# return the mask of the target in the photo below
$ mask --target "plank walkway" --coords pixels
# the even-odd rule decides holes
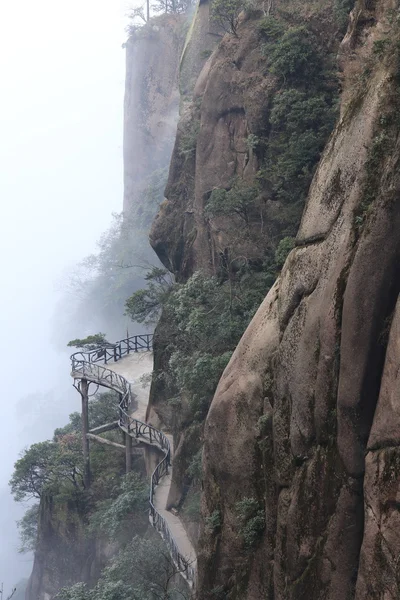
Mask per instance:
[[[142,384],[139,380],[144,375],[150,374],[153,369],[153,354],[150,352],[142,352],[140,353],[133,353],[123,358],[116,363],[108,363],[107,368],[124,377],[131,385],[131,390],[136,396],[138,403],[137,409],[132,412],[132,416],[137,419],[144,422],[149,398],[149,386],[143,388]],[[178,547],[180,553],[196,568],[196,553],[184,527],[179,517],[171,513],[166,507],[172,479],[173,459],[173,439],[171,435],[164,432],[170,443],[172,462],[172,467],[167,475],[162,478],[155,491],[154,504],[157,510],[165,519]]]

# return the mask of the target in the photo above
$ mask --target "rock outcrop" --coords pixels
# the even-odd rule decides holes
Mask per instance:
[[[339,57],[344,77],[340,120],[327,145],[312,184],[296,242],[279,277],[245,333],[221,379],[206,422],[204,456],[204,516],[220,515],[218,527],[204,526],[199,563],[199,599],[211,597],[282,600],[399,598],[399,416],[397,390],[399,317],[398,308],[400,243],[398,233],[400,225],[399,124],[399,95],[398,16],[396,3],[384,0],[373,3],[357,2]],[[244,498],[256,500],[265,515],[265,527],[248,549],[238,511]]]
[[[179,107],[178,72],[180,59],[185,39],[187,17],[183,15],[166,14],[153,19],[149,23],[132,34],[125,45],[126,51],[126,70],[124,114],[124,211],[128,210],[132,203],[137,200],[150,174],[154,171],[168,165],[175,137]]]
[[[62,588],[77,582],[85,582],[91,585],[95,583],[107,561],[115,550],[106,540],[97,540],[86,535],[87,522],[79,503],[68,502],[64,503],[55,503],[50,496],[44,495],[41,501],[38,528],[38,536],[32,573],[29,579],[26,591],[26,600],[47,600],[54,597]]]
[[[174,274],[178,282],[185,282],[197,269],[209,274],[217,274],[235,268],[235,260],[244,258],[250,264],[261,263],[267,249],[274,253],[280,227],[279,218],[281,203],[272,197],[267,185],[259,185],[259,202],[263,216],[249,221],[250,236],[240,241],[241,220],[234,217],[207,217],[205,211],[213,190],[229,190],[237,179],[249,187],[256,185],[265,160],[265,148],[268,144],[271,128],[269,119],[272,101],[281,92],[282,80],[269,70],[263,46],[265,42],[259,26],[266,13],[261,10],[241,15],[237,36],[215,31],[206,35],[210,22],[207,2],[201,2],[183,56],[181,68],[181,112],[164,201],[152,227],[150,241],[163,264]],[[188,432],[178,423],[185,420],[185,410],[177,416],[168,404],[163,379],[154,379],[147,416],[153,424],[162,422],[175,431],[176,465],[170,500],[170,506],[181,506],[188,488],[185,473],[193,445],[193,431]],[[335,54],[339,44],[337,26],[332,15],[333,3],[328,0],[317,7],[305,5],[293,16],[283,2],[276,8],[285,14],[284,20],[289,26],[308,25],[327,56]],[[156,372],[168,372],[168,324],[162,316],[156,331],[154,342]],[[189,51],[196,47],[196,61]],[[195,434],[199,437],[200,426]]]

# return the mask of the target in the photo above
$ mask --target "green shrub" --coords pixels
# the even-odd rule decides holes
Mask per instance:
[[[67,347],[75,347],[82,350],[86,351],[90,351],[95,350],[101,347],[105,347],[111,345],[106,339],[106,335],[103,333],[98,333],[93,335],[90,335],[83,339],[75,339],[68,342]]]
[[[210,533],[216,533],[220,528],[222,523],[221,519],[221,515],[220,511],[216,509],[212,512],[210,516],[206,517],[205,521],[206,527]]]
[[[158,599],[169,600],[184,600],[189,598],[189,594],[180,588],[177,576],[178,570],[174,564],[165,545],[161,540],[154,537],[147,539],[136,536],[112,559],[110,564],[103,570],[100,579],[92,589],[83,583],[78,583],[70,587],[62,589],[56,596],[56,600],[154,600]]]
[[[250,186],[242,180],[236,178],[229,190],[221,189],[215,189],[212,191],[204,211],[205,216],[209,218],[221,216],[237,216],[243,220],[248,227],[251,215],[257,207],[257,199],[259,195],[259,189],[255,186]]]
[[[347,28],[348,23],[349,19],[349,14],[354,5],[354,0],[335,0],[334,5],[334,16],[337,24],[341,33],[344,34]]]
[[[282,237],[295,236],[306,196],[321,153],[326,143],[327,138],[334,125],[337,115],[337,89],[327,60],[312,34],[304,27],[290,27],[283,33],[279,22],[267,20],[264,26],[267,39],[264,49],[270,71],[283,79],[280,91],[274,95],[269,115],[269,129],[268,136],[263,142],[265,161],[259,173],[260,186],[268,191],[271,199],[281,201],[283,205],[276,222]],[[269,38],[267,24],[272,32]]]
[[[195,481],[199,482],[202,478],[202,448],[192,458],[186,473]]]
[[[279,243],[277,249],[275,253],[275,257],[276,263],[278,267],[282,267],[285,262],[288,255],[295,245],[295,239],[291,237],[284,237]]]
[[[265,513],[259,502],[254,498],[249,498],[247,497],[236,503],[235,507],[237,514],[240,526],[239,530],[244,542],[246,548],[249,549],[253,548],[259,540],[265,528]]]
[[[271,16],[265,16],[259,23],[259,30],[263,36],[265,38],[269,41],[275,41],[282,37],[285,31],[285,28],[282,22]]]
[[[106,534],[110,539],[114,540],[123,533],[126,534],[133,531],[139,518],[142,522],[142,526],[148,504],[148,482],[135,472],[131,472],[123,477],[117,486],[115,486],[112,497],[97,503],[96,508],[90,518],[90,531]]]
[[[194,118],[190,123],[187,128],[183,131],[179,139],[179,150],[181,155],[187,159],[191,158],[195,155],[197,142],[197,138],[200,130],[200,119]]]
[[[373,53],[379,57],[379,59],[383,57],[390,44],[390,40],[386,39],[382,39],[374,41],[373,46]]]
[[[246,144],[248,149],[254,151],[260,143],[260,138],[257,136],[251,133],[247,136],[246,140]]]
[[[267,47],[267,55],[269,59],[271,72],[284,79],[288,82],[302,82],[312,80],[320,74],[322,70],[322,65],[320,56],[317,49],[315,40],[306,27],[292,27],[285,31],[278,41]]]
[[[194,522],[198,522],[200,519],[201,499],[201,495],[200,491],[195,491],[197,492],[190,493],[185,500],[184,507],[184,512],[190,521]]]
[[[35,551],[36,547],[39,515],[39,504],[37,503],[28,508],[22,518],[17,522],[21,543],[19,550],[20,553],[30,552]]]

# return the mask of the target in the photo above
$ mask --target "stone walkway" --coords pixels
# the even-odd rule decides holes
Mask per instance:
[[[135,418],[144,421],[146,413],[149,396],[149,385],[144,388],[139,379],[144,375],[150,374],[153,369],[153,354],[150,352],[143,352],[139,353],[133,353],[125,357],[116,363],[109,363],[105,366],[109,369],[121,375],[131,383],[131,389],[136,396],[138,403],[138,407],[132,414]],[[154,500],[154,505],[157,510],[166,520],[180,552],[195,568],[196,558],[195,551],[190,541],[182,523],[178,516],[175,515],[166,509],[168,497],[171,485],[171,478],[172,470],[171,468],[169,474],[162,479],[156,489]],[[170,442],[172,462],[173,469],[173,439],[171,435],[164,432]]]

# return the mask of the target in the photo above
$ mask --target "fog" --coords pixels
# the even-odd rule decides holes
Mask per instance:
[[[68,355],[52,345],[54,317],[60,294],[60,281],[65,270],[93,251],[100,233],[107,228],[113,211],[122,211],[122,118],[125,59],[121,46],[125,39],[127,2],[111,0],[71,0],[62,3],[51,0],[3,0],[0,17],[0,72],[2,86],[0,120],[0,196],[1,200],[0,243],[1,281],[0,310],[2,343],[1,388],[2,433],[0,439],[0,583],[4,582],[5,593],[19,580],[31,572],[31,557],[17,553],[18,537],[15,522],[24,508],[13,503],[7,485],[19,452],[30,443],[51,437],[54,427],[64,424],[68,414],[80,406],[69,376]]]

